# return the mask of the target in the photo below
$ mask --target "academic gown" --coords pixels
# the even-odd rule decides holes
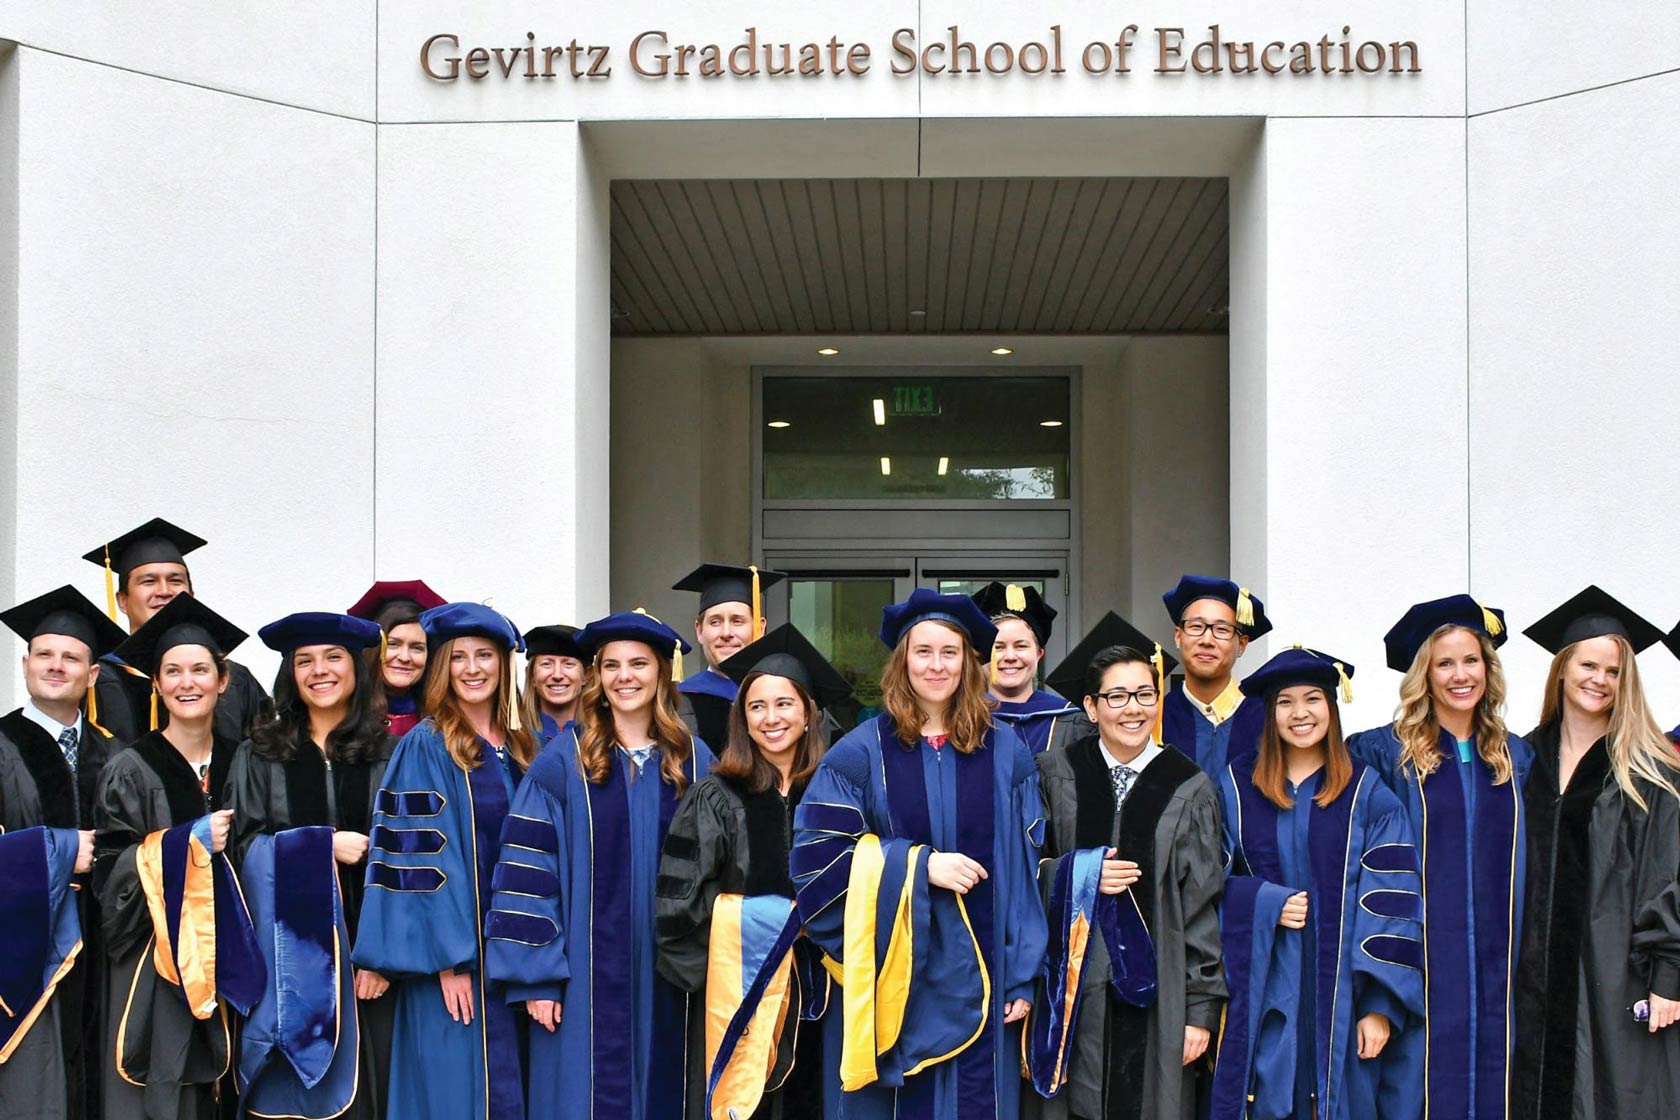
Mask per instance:
[[[727,742],[729,713],[738,690],[736,683],[727,676],[708,667],[704,667],[686,678],[677,685],[677,690],[688,703],[688,712],[683,715],[692,733],[708,744],[723,744]]]
[[[1472,739],[1465,759],[1451,733],[1440,732],[1441,765],[1420,782],[1414,770],[1402,765],[1402,746],[1392,724],[1354,735],[1348,742],[1350,754],[1372,767],[1404,807],[1412,838],[1422,856],[1421,894],[1424,900],[1425,1014],[1422,1030],[1408,1031],[1392,1043],[1413,1055],[1424,1071],[1424,1093],[1392,1102],[1413,1106],[1397,1116],[1505,1120],[1511,1087],[1512,995],[1522,918],[1527,844],[1522,794],[1534,756],[1524,739],[1507,735],[1515,780],[1496,786]]]
[[[218,735],[214,739],[207,785],[201,786],[197,774],[160,731],[150,731],[111,758],[106,766],[95,811],[96,849],[93,883],[99,895],[108,965],[106,1028],[104,1058],[104,1115],[110,1120],[202,1120],[217,1115],[217,1082],[223,1098],[231,1098],[232,1014],[225,1006],[205,1021],[193,1018],[179,988],[160,978],[154,965],[153,922],[137,865],[139,844],[151,833],[189,823],[224,807],[222,795],[236,745]],[[119,1050],[118,1041],[150,1035],[149,1071],[143,1074],[127,1069],[128,1055]]]
[[[666,1120],[682,1114],[686,1093],[688,996],[658,975],[655,968],[654,897],[660,851],[678,802],[678,792],[659,775],[657,750],[639,772],[627,753],[615,747],[608,776],[600,785],[586,780],[577,762],[577,732],[575,723],[545,748],[531,768],[508,816],[486,930],[488,969],[509,1005],[546,998],[562,1003],[561,1023],[553,1033],[533,1023],[530,1032],[529,1112],[532,1117],[594,1116],[619,1120]],[[705,744],[695,741],[687,769],[690,780],[706,776],[714,759]]]
[[[95,685],[99,722],[119,745],[127,745],[146,733],[150,726],[151,686],[150,678],[131,669],[113,655],[107,655],[100,660],[101,671]],[[236,661],[228,660],[228,687],[216,704],[214,729],[216,734],[236,744],[246,739],[269,699],[268,694],[246,667]],[[168,714],[160,700],[158,705],[159,727],[167,725]]]
[[[1010,725],[1035,755],[1069,744],[1097,731],[1080,706],[1046,690],[1035,690],[1025,701],[998,701],[994,716],[997,722]]]
[[[1294,807],[1281,810],[1255,788],[1252,758],[1230,764],[1218,783],[1230,870],[1221,917],[1224,961],[1231,998],[1217,1060],[1211,1110],[1213,1120],[1315,1116],[1329,1120],[1367,1120],[1404,1112],[1422,1091],[1422,1070],[1411,1050],[1397,1044],[1422,1014],[1423,1002],[1420,886],[1417,854],[1403,808],[1373,770],[1355,759],[1350,783],[1328,808],[1314,804],[1323,770],[1291,790]],[[1391,1023],[1391,1038],[1380,1056],[1366,1061],[1358,1058],[1357,1020],[1376,1011]],[[1276,926],[1284,900],[1301,889],[1309,894],[1308,926],[1299,932]]]
[[[785,799],[777,788],[751,792],[742,780],[713,774],[695,785],[681,800],[672,821],[659,866],[655,905],[659,973],[695,998],[692,1007],[702,1011],[715,994],[706,989],[714,936],[712,917],[720,893],[758,899],[774,896],[793,901],[795,893],[789,870],[793,814],[805,789],[797,784]],[[821,1115],[821,1025],[801,1020],[799,1010],[812,1015],[827,995],[827,975],[819,969],[811,973],[812,960],[802,941],[794,946],[789,1013],[779,1040],[777,1070],[784,1077],[779,1088],[766,1092],[752,1120],[794,1120]],[[693,1120],[705,1117],[706,1053],[704,1015],[691,1015],[689,1100],[686,1115]],[[821,991],[800,990],[802,982]]]
[[[73,900],[84,944],[73,968],[60,980],[37,1025],[39,1036],[28,1039],[28,1053],[16,1052],[0,1069],[0,1118],[66,1116],[73,1120],[97,1120],[100,1114],[100,1058],[104,1051],[100,1025],[103,1002],[104,956],[97,899],[85,876],[77,876]],[[55,739],[19,709],[0,718],[0,832],[11,833],[39,825],[54,829],[91,828],[101,774],[114,746],[109,735],[83,718],[78,729],[77,767],[73,775]],[[65,1086],[65,1111],[49,1106],[55,1084]],[[46,1074],[51,1067],[63,1070],[57,1078]]]
[[[1110,957],[1103,937],[1091,936],[1079,978],[1081,995],[1068,1063],[1066,1092],[1039,1104],[1045,1117],[1138,1118],[1189,1120],[1196,1115],[1196,1079],[1207,1063],[1188,1069],[1181,1063],[1185,1027],[1198,1025],[1217,1037],[1227,992],[1221,973],[1218,904],[1224,881],[1218,800],[1212,781],[1186,756],[1169,745],[1137,777],[1118,815],[1108,763],[1094,734],[1037,759],[1049,828],[1039,869],[1040,890],[1048,900],[1062,865],[1081,849],[1116,847],[1120,858],[1138,862],[1143,878],[1129,891],[1153,940],[1156,961],[1156,991],[1153,1007],[1138,1008],[1110,993]]]
[[[1257,749],[1264,725],[1266,705],[1260,697],[1245,697],[1231,716],[1216,726],[1189,700],[1181,686],[1168,689],[1162,701],[1162,741],[1176,745],[1216,781],[1228,763],[1252,756]]]
[[[1036,865],[1044,828],[1037,772],[1026,744],[1008,726],[994,726],[971,754],[921,739],[906,747],[885,715],[863,722],[826,753],[798,809],[791,863],[806,931],[842,982],[839,1006],[825,1018],[825,1115],[833,1120],[935,1117],[939,1120],[1014,1119],[1020,1112],[1021,1023],[1002,1024],[1005,1003],[1029,999],[1048,944],[1045,915],[1036,887]],[[964,897],[928,884],[926,859],[935,852],[962,852],[989,871]],[[878,1035],[874,1009],[897,1026]]]
[[[396,744],[374,801],[366,884],[352,958],[355,967],[375,971],[390,981],[396,998],[386,1109],[392,1120],[523,1120],[518,1024],[484,969],[483,920],[500,845],[499,836],[521,774],[512,758],[480,741],[481,761],[469,771],[455,763],[436,724],[429,717]],[[438,973],[450,969],[472,975],[473,1018],[470,1024],[454,1021],[445,1006]]]
[[[329,765],[305,727],[300,728],[294,756],[285,761],[259,756],[250,740],[241,745],[232,764],[223,802],[234,814],[228,849],[240,865],[256,837],[310,826],[323,826],[370,836],[375,796],[380,787],[393,744],[387,737],[367,760]],[[395,999],[389,991],[378,1000],[356,1001],[361,1047],[361,1065],[357,1099],[345,1115],[351,1117],[383,1117],[389,1064]],[[337,864],[345,924],[352,944],[358,927],[366,874],[366,860],[354,865]]]
[[[1643,782],[1644,811],[1624,796],[1610,769],[1607,741],[1600,739],[1579,761],[1566,790],[1559,791],[1560,726],[1554,722],[1529,733],[1536,760],[1525,794],[1529,841],[1527,895],[1516,991],[1517,1027],[1513,1116],[1602,1120],[1680,1115],[1680,1026],[1652,1033],[1629,1010],[1653,991],[1670,999],[1680,995],[1680,800]]]

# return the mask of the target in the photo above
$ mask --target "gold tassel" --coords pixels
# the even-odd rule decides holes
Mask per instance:
[[[1493,611],[1486,607],[1480,607],[1486,632],[1491,636],[1497,636],[1503,631],[1503,626],[1498,617]]]
[[[1009,611],[1024,611],[1027,605],[1024,589],[1018,585],[1010,584],[1005,587],[1005,609]]]
[[[749,565],[749,570],[751,574],[751,595],[752,627],[753,641],[763,636],[765,622],[763,608],[760,575],[756,565]]]
[[[102,731],[106,730],[98,724],[98,709],[95,683],[90,683],[87,689],[86,710],[86,717],[89,723]]]
[[[110,619],[114,624],[118,619],[118,610],[116,600],[115,576],[111,565],[108,542],[104,550],[104,575],[107,598],[107,612]]]
[[[388,650],[388,643],[387,636],[381,626],[378,665],[381,671],[386,661]]]
[[[998,671],[998,658],[997,647],[994,641],[988,665],[988,682],[991,687],[995,687],[997,681]]]
[[[517,650],[509,649],[506,660],[506,723],[508,731],[519,731],[522,727],[519,712],[519,692],[517,684]]]
[[[159,715],[158,711],[159,695],[155,683],[151,688],[149,718],[150,730],[156,731],[159,726]]]
[[[1163,719],[1165,692],[1165,671],[1163,650],[1159,642],[1155,642],[1151,662],[1158,687],[1158,696],[1156,708],[1156,714],[1152,731],[1152,740],[1155,745],[1162,745],[1163,740],[1162,717]]]
[[[685,677],[681,644],[681,640],[679,638],[674,644],[672,662],[673,666],[672,675],[673,680],[680,683]]]
[[[1236,605],[1236,622],[1242,627],[1253,627],[1255,620],[1253,605],[1249,590],[1245,587],[1239,587]]]
[[[1345,670],[1343,663],[1337,661],[1334,665],[1338,675],[1340,696],[1343,703],[1351,703],[1353,699],[1351,681]]]

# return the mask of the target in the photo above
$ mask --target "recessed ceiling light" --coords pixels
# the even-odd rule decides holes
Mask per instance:
[[[822,356],[834,356],[839,353],[838,349],[831,347],[823,347],[818,350],[817,353]]]
[[[1057,419],[1048,419],[1040,422],[1040,427],[1055,428],[1063,426],[1064,421]]]
[[[772,420],[767,423],[767,426],[773,429],[784,429],[791,426],[790,422],[785,420]]]
[[[877,426],[884,426],[886,422],[885,409],[885,403],[883,398],[876,398],[872,400],[872,407],[874,422]]]
[[[990,352],[996,356],[1008,356],[1014,352],[1010,347],[994,347]]]
[[[940,476],[947,476],[949,467],[949,458],[943,456],[938,459],[937,474]]]
[[[880,465],[882,476],[890,476],[891,472],[891,462],[890,457],[884,456],[880,458]]]
[[[914,309],[909,312],[910,317],[925,317],[928,313],[924,310],[920,309]]]

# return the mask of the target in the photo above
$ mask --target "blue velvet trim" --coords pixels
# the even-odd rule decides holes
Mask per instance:
[[[956,804],[964,808],[955,815],[958,849],[986,867],[991,877],[981,880],[963,897],[972,927],[991,978],[991,1009],[980,1037],[957,1058],[957,1117],[961,1120],[990,1120],[998,1114],[999,1077],[1004,1075],[1009,1091],[1019,1093],[1018,1079],[996,1070],[996,1039],[1001,1027],[1002,988],[1004,983],[1003,962],[998,950],[995,834],[999,812],[995,733],[989,730],[981,747],[966,755],[952,751],[956,774]]]
[[[1315,1030],[1317,1066],[1315,1080],[1326,1107],[1340,1107],[1330,1075],[1338,1057],[1331,1039],[1342,1037],[1335,1019],[1351,1014],[1345,1002],[1337,1003],[1338,983],[1342,968],[1344,910],[1350,859],[1356,858],[1349,845],[1354,809],[1363,792],[1365,765],[1355,760],[1350,780],[1339,796],[1327,806],[1311,805],[1306,839],[1313,886],[1309,918],[1313,925],[1317,961],[1303,961],[1302,968],[1315,968]]]
[[[516,863],[504,859],[497,864],[494,872],[492,886],[493,891],[544,898],[558,896],[560,884],[557,875],[545,868]]]
[[[799,936],[801,924],[796,910],[781,896],[754,896],[743,899],[741,928],[742,942],[740,958],[743,962],[760,961],[743,993],[743,997],[725,1029],[708,1076],[706,1092],[707,1114],[712,1113],[712,1096],[753,1016],[757,1010],[767,987]],[[768,917],[778,912],[784,915],[779,927],[768,921],[753,921],[753,917]],[[762,944],[767,930],[775,930],[769,944]]]
[[[1380,889],[1366,892],[1360,899],[1360,905],[1370,912],[1381,917],[1418,922],[1422,920],[1422,898],[1412,891]]]
[[[520,1042],[513,1011],[503,998],[492,998],[482,965],[482,945],[476,974],[488,1096],[488,1120],[524,1120],[523,1074],[520,1065]],[[483,889],[484,884],[491,882],[499,853],[498,843],[509,808],[509,793],[504,781],[503,764],[493,750],[481,743],[482,764],[466,772],[468,789],[472,803],[476,861],[475,871],[481,923],[490,902],[491,892]]]
[[[507,941],[532,946],[543,946],[552,943],[558,936],[558,929],[554,921],[544,916],[496,909],[489,912],[485,928],[486,939]]]
[[[584,782],[591,827],[591,900],[590,957],[594,997],[591,1002],[593,1054],[591,1063],[592,1115],[604,1117],[630,1117],[634,1115],[631,1084],[633,1031],[631,1023],[633,955],[632,940],[626,933],[631,924],[631,836],[625,762],[615,755],[603,783]]]
[[[442,851],[446,843],[446,837],[441,831],[434,829],[392,829],[382,825],[376,825],[369,840],[374,849],[393,854],[418,855],[434,855]]]
[[[368,885],[401,892],[431,893],[445,885],[446,877],[440,869],[433,867],[400,867],[376,861],[370,864],[368,874]]]
[[[1365,868],[1376,873],[1407,873],[1416,874],[1420,872],[1415,846],[1403,843],[1391,843],[1376,846],[1363,854],[1361,861]]]
[[[286,870],[274,876],[274,946],[278,1045],[306,1088],[313,1088],[325,1077],[334,1057],[338,1032],[338,987],[333,969],[338,929],[342,919],[331,827],[320,826],[291,829],[275,835],[275,865]]]
[[[1422,943],[1415,939],[1383,934],[1370,936],[1361,946],[1368,955],[1380,961],[1402,967],[1421,969],[1423,962]]]
[[[558,835],[554,822],[517,815],[508,815],[502,825],[501,843],[550,854],[558,854]]]
[[[444,808],[445,800],[442,795],[434,791],[394,791],[381,788],[376,795],[374,810],[376,814],[382,814],[392,817],[427,817],[439,815]]]
[[[6,915],[0,935],[0,998],[21,1018],[39,997],[52,943],[52,929],[46,829],[37,827],[0,835],[0,911]],[[20,1021],[0,1014],[0,1042],[8,1040]]]
[[[1054,1098],[1065,1088],[1067,1067],[1072,1055],[1071,1039],[1080,1008],[1080,990],[1075,986],[1071,1008],[1067,1003],[1070,971],[1074,962],[1070,954],[1070,938],[1077,918],[1082,914],[1091,921],[1104,849],[1085,849],[1069,853],[1058,860],[1051,887],[1047,952],[1028,1025],[1027,1061],[1030,1084],[1044,1098]]]
[[[868,825],[861,810],[857,806],[829,804],[803,800],[797,808],[798,830],[830,833],[835,835],[856,838],[868,831]]]
[[[1110,987],[1120,999],[1133,1006],[1143,1008],[1153,1006],[1157,998],[1158,964],[1153,939],[1130,892],[1122,895],[1096,895],[1094,910],[1108,953],[1111,965]]]

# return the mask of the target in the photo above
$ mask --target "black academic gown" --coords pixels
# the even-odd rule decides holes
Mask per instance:
[[[1653,991],[1671,999],[1680,993],[1680,799],[1641,782],[1640,788],[1649,808],[1642,810],[1623,794],[1611,771],[1606,741],[1600,740],[1581,758],[1566,790],[1559,790],[1560,727],[1553,722],[1526,736],[1537,757],[1524,795],[1528,827],[1527,897],[1515,1000],[1517,1026],[1512,1116],[1526,1120],[1603,1120],[1680,1115],[1680,1026],[1653,1034],[1633,1019],[1630,1007]]]
[[[1211,781],[1190,758],[1168,745],[1137,777],[1118,816],[1108,767],[1095,734],[1036,756],[1048,828],[1040,865],[1041,893],[1048,899],[1059,859],[1082,848],[1114,846],[1121,858],[1137,861],[1143,876],[1132,892],[1153,940],[1158,962],[1156,1003],[1150,1008],[1135,1008],[1111,992],[1109,960],[1101,936],[1090,939],[1081,985],[1084,994],[1074,1036],[1066,1091],[1046,1102],[1028,1087],[1024,1099],[1048,1117],[1191,1119],[1197,1114],[1197,1079],[1208,1069],[1206,1060],[1186,1069],[1182,1063],[1185,1026],[1200,1026],[1217,1037],[1227,993],[1222,974],[1218,907],[1223,885],[1218,797]]]
[[[218,1081],[224,1098],[232,1100],[232,1014],[225,1007],[206,1021],[194,1020],[179,990],[159,978],[153,963],[152,920],[136,866],[136,851],[147,834],[193,821],[218,808],[235,750],[234,742],[215,737],[207,793],[190,766],[160,732],[149,732],[114,756],[106,766],[94,812],[97,839],[93,883],[99,895],[109,972],[104,1070],[105,1116],[110,1120],[203,1120],[218,1115]],[[119,1034],[152,1038],[145,1084],[116,1060]]]
[[[369,836],[372,827],[373,807],[394,743],[387,736],[371,758],[357,763],[335,763],[330,769],[304,727],[291,759],[283,761],[260,756],[248,739],[234,757],[222,802],[235,813],[228,849],[239,864],[255,837],[307,826],[325,826]],[[361,1048],[357,1098],[344,1116],[351,1118],[384,1117],[395,1000],[389,991],[378,1000],[358,1001]],[[366,859],[353,866],[339,864],[339,878],[346,925],[353,944],[365,887]]]
[[[100,661],[101,670],[95,689],[99,721],[119,745],[127,745],[145,733],[150,727],[151,683],[149,677],[138,675],[109,654]],[[229,660],[229,686],[217,703],[214,726],[216,735],[237,744],[246,738],[269,700],[269,696],[245,665]],[[159,727],[167,723],[167,713],[159,702]]]
[[[40,1037],[24,1042],[34,1056],[26,1056],[23,1046],[0,1070],[0,1119],[56,1116],[37,1091],[51,1083],[46,1070],[59,1067],[66,1090],[66,1116],[73,1120],[98,1120],[100,1113],[100,1078],[103,953],[98,902],[82,875],[77,902],[84,946],[75,966],[59,984],[43,1020],[36,1022]],[[18,710],[0,718],[0,831],[10,832],[40,825],[66,829],[91,828],[98,783],[113,746],[110,736],[82,719],[78,736],[77,765],[74,777],[54,737]],[[55,1018],[59,1024],[56,1036],[49,1023]]]
[[[689,993],[703,993],[708,973],[712,910],[720,893],[795,897],[789,870],[793,814],[804,788],[796,786],[787,799],[774,789],[753,793],[740,780],[712,774],[691,787],[674,814],[659,866],[655,904],[659,971],[671,982]],[[801,1022],[792,1011],[782,1038],[782,1051],[792,1053],[793,1069],[779,1091],[766,1093],[752,1120],[799,1120],[821,1116],[821,1024]],[[685,1111],[688,1120],[705,1118],[705,1000],[691,1001],[688,1094]]]

